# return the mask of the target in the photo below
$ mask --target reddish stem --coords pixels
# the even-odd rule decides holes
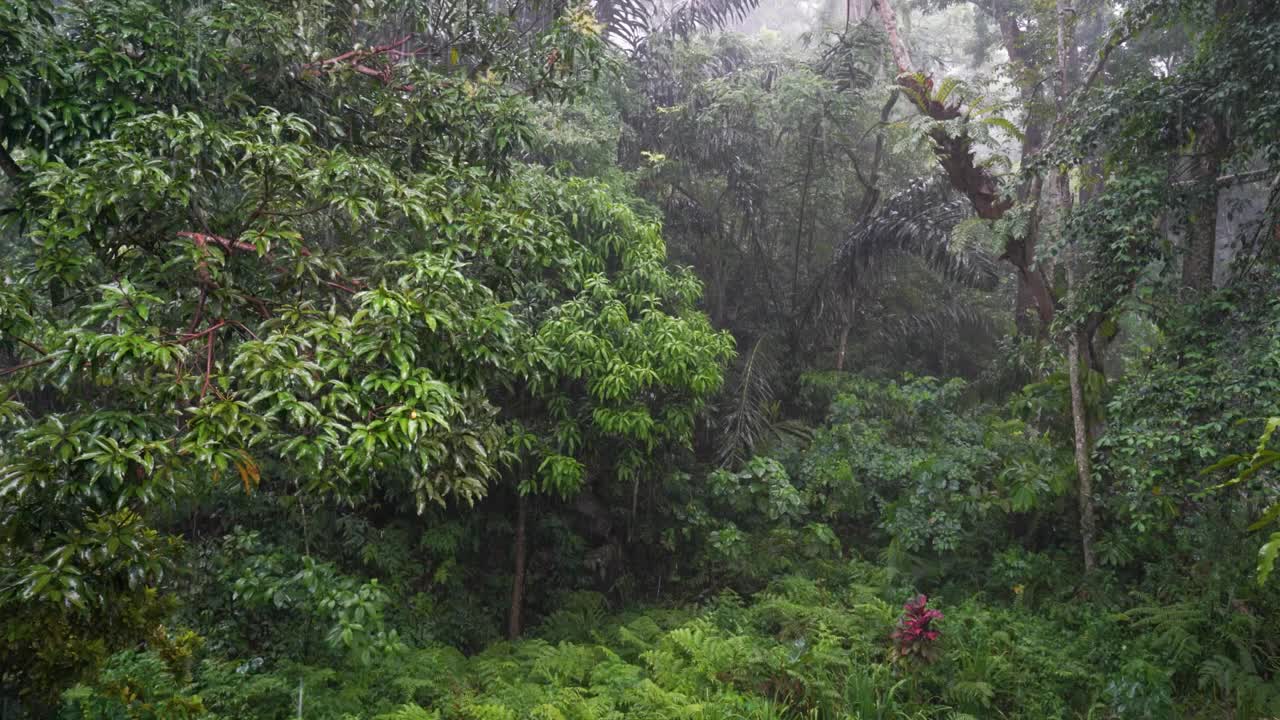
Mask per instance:
[[[336,282],[324,280],[322,283],[331,287],[342,290],[352,295],[357,294],[358,291],[353,288],[346,286]]]
[[[182,343],[186,343],[214,332],[223,326],[227,324],[227,320],[219,320],[218,322],[199,332],[195,333],[190,333],[179,338],[177,342]]]
[[[234,250],[241,250],[247,252],[257,252],[257,247],[251,244],[215,235],[183,231],[177,233],[179,237],[189,238],[199,247],[203,248],[210,243],[218,245],[229,251]]]
[[[307,67],[320,67],[337,64],[349,59],[354,58],[376,55],[396,50],[405,44],[412,38],[412,34],[408,34],[399,40],[389,44],[374,47],[367,50],[352,50],[332,58],[308,64]]]
[[[206,394],[210,386],[213,361],[213,353],[215,334],[217,327],[213,327],[208,334],[206,364],[205,376],[200,395],[201,402]]]

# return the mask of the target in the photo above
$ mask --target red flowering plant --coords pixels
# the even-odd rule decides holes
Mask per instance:
[[[933,623],[942,619],[944,615],[941,611],[927,607],[928,598],[922,593],[904,604],[904,612],[891,636],[893,643],[891,654],[893,660],[906,663],[929,664],[938,659],[940,648],[938,641],[940,637],[940,631],[934,627]]]

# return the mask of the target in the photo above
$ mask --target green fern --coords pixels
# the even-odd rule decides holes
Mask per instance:
[[[375,716],[373,720],[440,720],[440,716],[438,711],[428,711],[414,704],[406,704],[392,712]]]
[[[492,703],[478,703],[462,707],[462,716],[468,720],[516,720],[517,716],[515,711],[504,706]]]
[[[1198,655],[1200,651],[1200,629],[1208,620],[1204,607],[1193,601],[1163,605],[1145,605],[1134,608],[1120,615],[1137,631],[1145,634],[1154,647],[1162,652],[1171,663],[1176,663],[1184,659]]]
[[[577,592],[566,596],[559,608],[545,619],[537,630],[539,636],[553,642],[566,640],[578,642],[590,642],[599,640],[598,634],[606,619],[608,609],[604,597],[598,593],[588,592]]]
[[[1004,131],[1016,140],[1021,141],[1024,139],[1024,133],[1011,121],[1006,118],[997,116],[979,118],[978,122],[987,126],[997,128]]]
[[[954,76],[947,76],[941,80],[938,84],[934,94],[933,100],[940,104],[945,105],[948,99],[956,90],[964,87],[964,82],[960,79]]]
[[[995,696],[995,690],[989,683],[981,681],[965,680],[960,680],[952,683],[948,686],[945,695],[948,700],[959,705],[986,709],[990,707]]]

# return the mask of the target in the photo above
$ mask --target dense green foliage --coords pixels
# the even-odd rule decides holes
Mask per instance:
[[[92,720],[206,718],[459,719],[724,718],[860,720],[1270,718],[1280,715],[1280,488],[1280,140],[1274,71],[1280,67],[1280,6],[1266,0],[1079,2],[758,3],[748,0],[550,2],[255,0],[0,0],[0,717]]]

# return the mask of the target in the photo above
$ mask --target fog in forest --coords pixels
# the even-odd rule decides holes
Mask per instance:
[[[1280,2],[1256,0],[0,0],[0,720],[986,720],[1272,720],[1280,714],[1280,152]]]

